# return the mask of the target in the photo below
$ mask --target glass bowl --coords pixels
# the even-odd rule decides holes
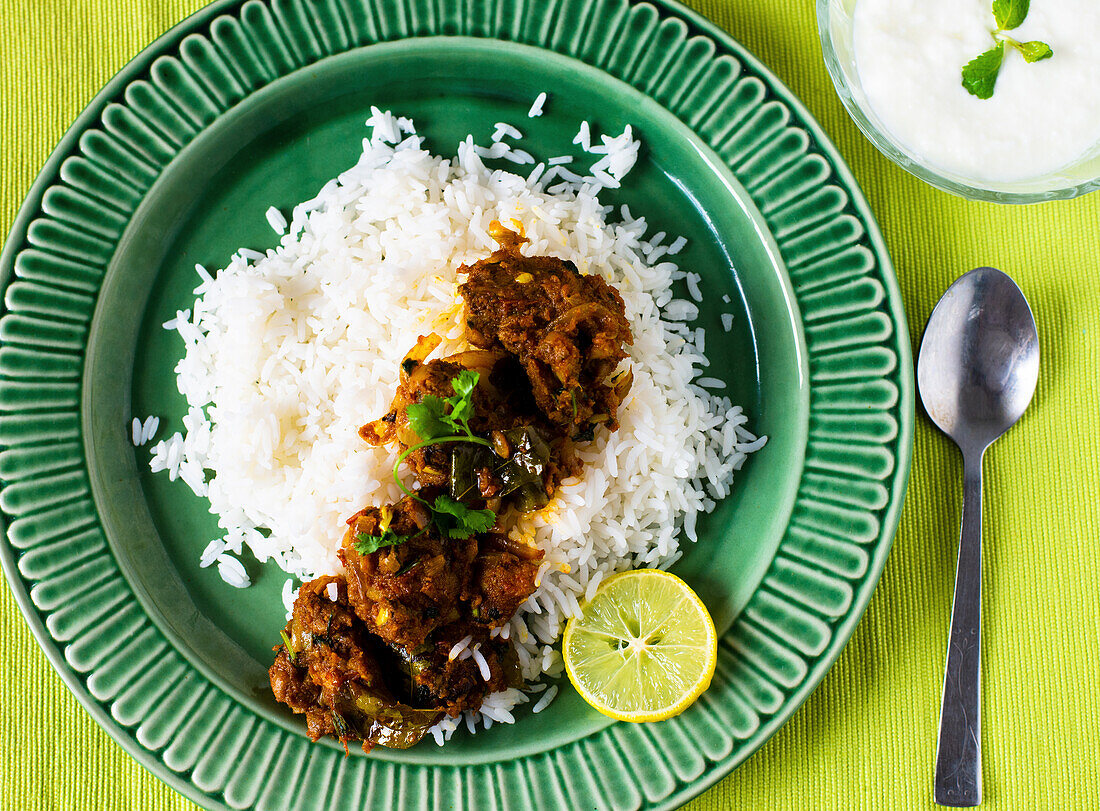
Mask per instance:
[[[886,129],[868,103],[856,70],[853,40],[853,10],[858,0],[817,0],[818,29],[825,64],[841,100],[853,120],[868,139],[886,156],[904,169],[933,186],[968,199],[1006,203],[1030,203],[1077,197],[1100,187],[1100,148],[1093,149],[1078,161],[1049,174],[1023,181],[1000,183],[966,177],[922,162],[895,139]]]

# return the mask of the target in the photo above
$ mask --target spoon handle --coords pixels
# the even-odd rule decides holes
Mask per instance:
[[[961,532],[941,710],[935,777],[935,803],[955,807],[971,807],[981,803],[980,682],[981,560],[982,510],[982,452],[964,452],[964,490]]]

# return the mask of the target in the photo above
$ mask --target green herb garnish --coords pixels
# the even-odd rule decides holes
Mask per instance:
[[[1010,30],[1019,26],[1028,14],[1030,0],[993,0],[992,8],[996,24],[1000,30]]]
[[[412,452],[431,445],[455,442],[475,443],[492,449],[492,444],[487,440],[474,434],[468,424],[474,414],[472,394],[480,378],[479,373],[467,369],[459,373],[451,382],[455,395],[445,398],[430,394],[417,403],[407,405],[406,412],[410,427],[423,441],[408,448],[398,457],[393,473],[394,479],[404,492],[430,508],[432,522],[444,536],[456,539],[467,539],[473,534],[487,531],[495,523],[496,515],[491,509],[472,510],[460,501],[442,494],[430,503],[406,487],[399,477],[399,466]],[[378,543],[368,551],[402,542],[408,539],[397,535],[398,540],[387,540],[388,530],[380,536],[358,536],[362,544]],[[357,542],[356,547],[362,553],[362,549]]]
[[[1031,63],[1051,57],[1053,52],[1049,45],[1043,42],[1035,40],[1022,43],[1012,43],[1023,56],[1026,62]]]
[[[441,398],[435,395],[427,395],[418,403],[411,404],[406,407],[406,412],[411,429],[425,442],[452,435],[474,436],[468,424],[473,415],[472,393],[479,380],[479,373],[464,369],[451,382],[456,395],[446,398]]]
[[[289,658],[292,664],[297,665],[297,654],[285,630],[281,630],[280,633]]]
[[[390,529],[386,529],[379,535],[371,535],[364,533],[358,533],[356,542],[354,544],[356,550],[362,555],[368,555],[383,547],[396,546],[408,540],[412,537],[399,535]]]
[[[1005,44],[1010,45],[1020,52],[1026,62],[1033,63],[1053,56],[1053,51],[1048,44],[1037,40],[1022,43],[1009,36],[1004,32],[1017,28],[1028,15],[1030,0],[994,0],[992,8],[997,30],[991,33],[996,45],[965,64],[961,71],[962,85],[969,93],[981,99],[987,99],[992,96],[1005,53]]]
[[[469,426],[469,421],[473,416],[472,393],[479,380],[479,373],[464,369],[451,382],[455,393],[453,397],[441,398],[435,395],[427,395],[419,402],[406,406],[406,413],[410,426],[422,441],[406,449],[397,459],[393,473],[394,480],[406,494],[423,501],[404,485],[399,476],[400,465],[411,453],[430,445],[454,442],[469,442],[493,447],[488,440],[474,435]]]
[[[962,70],[962,85],[971,94],[981,99],[991,98],[1004,54],[1004,42],[998,42],[994,47],[971,60]]]
[[[487,532],[496,521],[496,514],[490,509],[474,510],[469,508],[465,504],[446,495],[439,495],[431,506],[434,521],[441,531],[449,537],[459,539],[469,538],[472,534]]]
[[[443,400],[435,395],[427,395],[418,403],[409,404],[406,408],[406,412],[410,428],[424,441],[429,441],[453,433],[454,429],[450,423],[444,420],[445,412],[445,405]]]

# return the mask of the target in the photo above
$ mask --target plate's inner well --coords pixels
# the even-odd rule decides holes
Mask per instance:
[[[190,659],[236,699],[304,736],[304,724],[270,696],[266,673],[285,618],[280,593],[286,574],[243,555],[253,586],[237,591],[197,563],[203,547],[221,534],[205,503],[182,483],[148,470],[149,447],[134,450],[128,436],[131,417],[161,416],[160,439],[179,429],[187,405],[176,389],[173,368],[183,352],[179,335],[160,326],[194,301],[195,263],[218,269],[238,247],[266,250],[279,242],[263,215],[270,204],[286,213],[357,159],[371,105],[413,118],[432,152],[450,157],[468,132],[484,145],[498,120],[509,122],[525,133],[521,146],[539,158],[582,152],[571,143],[583,117],[596,133],[617,134],[629,123],[642,143],[641,157],[619,191],[602,193],[601,199],[645,218],[653,231],[685,236],[690,243],[675,261],[704,277],[700,324],[707,329],[708,375],[726,380],[729,394],[750,416],[749,429],[771,438],[736,477],[732,495],[698,523],[701,540],[674,569],[698,591],[723,633],[758,585],[774,553],[794,500],[805,444],[807,412],[804,363],[793,298],[759,215],[742,188],[685,126],[645,96],[578,61],[524,47],[457,39],[435,39],[376,46],[325,59],[264,88],[216,120],[167,167],[132,220],[105,279],[89,341],[84,419],[93,490],[114,553],[152,618]],[[458,749],[475,759],[518,756],[582,737],[608,724],[566,687],[548,710],[535,717],[521,706],[517,724],[472,736],[459,734],[441,751],[428,740],[407,753],[377,749],[373,757],[425,762],[454,761]],[[542,117],[526,118],[532,100],[543,90],[550,94]],[[732,331],[723,331],[721,314],[733,314]],[[525,174],[532,168],[498,164]]]

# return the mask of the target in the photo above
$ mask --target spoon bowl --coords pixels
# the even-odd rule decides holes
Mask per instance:
[[[994,268],[984,267],[970,271],[955,282],[938,302],[927,324],[918,359],[917,378],[922,403],[931,420],[962,448],[985,448],[1018,421],[1032,399],[1038,378],[1039,346],[1036,324],[1022,291],[1009,276]]]

